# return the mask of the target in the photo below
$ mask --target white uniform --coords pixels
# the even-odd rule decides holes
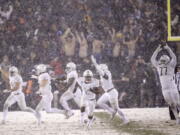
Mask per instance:
[[[74,81],[71,86],[68,86],[70,87],[66,90],[67,91],[63,93],[60,99],[60,102],[63,107],[66,111],[70,111],[71,113],[71,110],[68,104],[68,102],[70,99],[74,99],[74,100],[79,107],[80,107],[81,91],[80,89],[75,89],[76,84],[77,82],[78,76],[77,71],[71,71],[71,72],[67,74],[67,78],[66,82],[67,82],[72,78],[74,78]]]
[[[5,122],[8,110],[8,108],[12,105],[17,102],[17,103],[21,110],[34,113],[35,115],[35,111],[31,108],[26,106],[25,97],[23,92],[22,91],[23,82],[22,77],[18,74],[17,74],[13,76],[9,76],[9,81],[11,89],[14,89],[16,85],[16,83],[20,83],[19,89],[15,91],[12,91],[8,98],[6,100],[4,105],[3,114],[3,122]]]
[[[173,64],[175,63],[170,63],[166,65],[158,65],[156,66],[159,76],[161,84],[162,89],[162,93],[166,102],[171,106],[171,105],[175,105],[179,104],[180,105],[179,93],[178,92],[176,83],[175,85],[175,81],[174,70],[176,65]]]
[[[175,76],[174,72],[176,64],[176,57],[170,48],[167,46],[166,48],[170,55],[172,59],[167,62],[169,63],[165,64],[161,64],[158,60],[157,62],[156,58],[159,52],[159,51],[158,47],[155,52],[154,52],[152,57],[151,60],[152,63],[157,69],[161,84],[162,89],[162,93],[165,100],[171,108],[176,118],[178,124],[180,124],[180,120],[178,116],[177,108],[177,106],[179,110],[180,108],[180,99],[178,91],[177,86],[175,83]]]
[[[47,113],[63,113],[62,111],[56,108],[51,108],[51,104],[53,99],[53,95],[51,91],[52,87],[51,89],[51,78],[49,74],[47,73],[43,73],[39,75],[38,80],[39,86],[42,82],[42,81],[46,80],[47,82],[47,83],[44,87],[40,87],[39,89],[40,95],[41,93],[42,98],[38,105],[37,104],[36,110],[40,116],[40,111],[44,109]]]
[[[117,112],[122,120],[123,120],[124,123],[127,123],[128,121],[125,117],[121,110],[120,110],[118,102],[118,93],[116,89],[115,89],[113,84],[112,81],[112,76],[109,70],[104,71],[99,68],[97,69],[100,74],[100,79],[101,85],[105,92],[99,99],[97,102],[98,106],[99,106],[104,109],[111,113],[112,115],[116,113]],[[109,102],[111,106],[111,108],[107,103]]]
[[[88,116],[93,116],[93,114],[96,104],[96,94],[90,91],[90,89],[97,87],[99,87],[99,80],[98,80],[94,78],[92,80],[90,83],[86,83],[85,80],[85,78],[84,77],[80,77],[79,79],[78,77],[78,82],[80,86],[81,86],[83,90],[81,100],[81,107],[84,106],[87,110],[86,109]]]

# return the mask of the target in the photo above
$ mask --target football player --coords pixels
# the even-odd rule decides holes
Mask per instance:
[[[179,93],[180,91],[180,65],[176,67],[175,77],[177,86],[178,88]]]
[[[37,95],[38,94],[42,97],[40,102],[39,103],[36,108],[36,112],[37,112],[40,118],[38,122],[39,126],[41,123],[41,116],[40,111],[44,109],[47,113],[60,113],[64,114],[65,113],[61,110],[56,108],[52,108],[51,105],[53,99],[53,95],[51,89],[52,91],[51,84],[51,78],[47,71],[46,66],[47,65],[41,64],[37,66],[36,69],[38,77],[37,76],[39,86],[39,90],[37,91]]]
[[[176,66],[175,71],[175,80],[178,90],[179,94],[180,92],[180,66],[178,66],[180,65]],[[172,111],[170,107],[169,108],[169,113],[171,120],[176,120],[176,119],[173,112]],[[177,110],[179,113],[178,109]]]
[[[168,45],[167,44],[163,46],[161,45],[156,49],[151,58],[151,61],[152,63],[157,69],[161,84],[162,89],[162,93],[165,100],[168,104],[172,110],[174,114],[176,119],[176,123],[179,124],[180,124],[180,119],[178,115],[178,112],[177,107],[179,110],[180,102],[180,97],[177,88],[177,84],[176,86],[175,81],[174,77],[175,77],[174,71],[176,66],[177,60],[176,56],[175,55]],[[157,61],[157,56],[162,49],[166,49],[170,56],[170,57],[167,55],[162,55]],[[171,56],[171,60],[170,58]]]
[[[83,123],[87,123],[87,127],[90,128],[92,124],[95,119],[93,113],[95,109],[96,105],[96,94],[98,94],[99,93],[101,89],[99,88],[100,84],[99,86],[99,80],[95,79],[93,76],[93,74],[91,70],[85,70],[83,74],[83,77],[78,78],[78,82],[79,84],[82,88],[82,93],[81,110],[81,122]],[[88,121],[86,118],[86,113],[88,117]]]
[[[74,115],[73,111],[71,109],[68,104],[68,101],[72,99],[74,99],[74,100],[79,107],[80,107],[81,95],[81,90],[77,89],[77,84],[78,74],[76,70],[76,66],[75,63],[71,62],[69,62],[66,66],[66,71],[65,69],[67,76],[65,82],[65,88],[63,89],[67,90],[61,95],[60,99],[60,103],[65,110],[66,112],[66,117],[67,119]]]
[[[9,92],[11,92],[7,99],[6,100],[4,104],[3,111],[3,118],[2,123],[5,124],[8,111],[8,109],[9,107],[17,102],[18,104],[18,105],[22,111],[25,111],[33,113],[36,117],[38,120],[39,118],[36,112],[31,108],[26,106],[26,103],[24,93],[22,92],[23,86],[23,81],[21,75],[20,75],[18,70],[17,67],[13,66],[9,68],[9,80],[10,88]]]
[[[118,92],[114,87],[112,80],[112,76],[110,71],[109,70],[107,65],[105,64],[97,64],[96,60],[93,55],[91,58],[92,62],[95,67],[97,71],[100,76],[100,80],[101,84],[102,87],[105,92],[98,100],[97,103],[97,105],[106,110],[111,114],[111,118],[113,119],[116,113],[118,113],[120,117],[123,121],[123,124],[127,124],[129,122],[122,111],[120,110],[118,102]],[[111,106],[110,107],[107,103],[109,102]]]

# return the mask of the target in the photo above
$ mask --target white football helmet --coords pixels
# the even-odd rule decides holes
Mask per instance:
[[[42,64],[39,64],[36,68],[37,73],[38,75],[44,72],[46,72],[47,68],[46,65]]]
[[[108,66],[105,64],[100,64],[100,68],[104,71],[107,71],[108,70]]]
[[[72,62],[70,62],[66,65],[66,69],[65,72],[68,73],[72,71],[75,71],[76,69],[76,64]]]
[[[166,64],[170,61],[170,57],[167,55],[162,55],[159,60],[160,62],[160,64]]]
[[[83,74],[84,79],[85,77],[85,82],[89,83],[90,82],[92,81],[93,75],[92,71],[90,70],[85,70]]]
[[[86,76],[93,77],[93,74],[91,70],[85,70],[83,74],[83,77],[88,77]]]
[[[18,70],[17,67],[13,66],[9,68],[9,74],[12,76],[16,74],[18,74]]]

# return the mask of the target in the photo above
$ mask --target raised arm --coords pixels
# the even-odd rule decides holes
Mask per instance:
[[[74,33],[70,30],[69,34],[72,36],[72,39],[74,43],[76,41],[76,37]]]
[[[156,59],[157,56],[160,51],[162,50],[161,46],[160,44],[153,54],[151,58],[151,62],[155,67],[159,64],[158,63]]]
[[[76,30],[75,34],[76,34],[77,41],[81,44],[81,38],[78,32]]]
[[[176,65],[177,63],[177,57],[176,56],[169,46],[166,44],[164,47],[164,49],[166,49],[171,57],[170,65],[171,64],[172,65]]]
[[[97,64],[96,60],[92,54],[91,59],[91,60],[96,69],[100,76],[104,76],[105,73],[101,70],[100,66]]]
[[[67,28],[63,35],[62,34],[61,39],[64,43],[65,41],[65,39],[70,32],[71,31],[70,28]]]
[[[81,32],[82,41],[85,42],[87,42],[87,40],[83,32]]]
[[[123,40],[123,43],[127,45],[132,44],[134,44],[138,41],[139,37],[138,35],[134,40],[128,41]]]

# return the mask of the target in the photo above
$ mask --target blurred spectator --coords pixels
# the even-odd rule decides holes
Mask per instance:
[[[58,76],[59,75],[63,74],[64,72],[62,68],[62,64],[59,59],[60,58],[56,57],[50,62],[50,66],[53,68],[54,74]]]
[[[1,46],[0,52],[2,69],[1,76],[7,86],[9,84],[6,76],[10,65],[14,65],[18,67],[22,74],[24,80],[29,80],[29,75],[36,64],[43,63],[49,63],[53,68],[54,72],[58,75],[63,73],[63,66],[69,61],[76,62],[78,71],[80,75],[86,69],[94,69],[88,56],[90,55],[94,55],[98,63],[107,63],[113,75],[113,78],[121,96],[120,99],[123,103],[125,107],[144,106],[164,106],[157,73],[151,66],[147,65],[152,54],[157,45],[167,38],[167,32],[166,9],[166,1],[158,0],[114,0],[105,0],[84,0],[68,1],[64,0],[60,1],[56,0],[51,1],[47,0],[43,2],[41,0],[29,1],[16,0],[11,2],[7,1],[1,2],[0,15],[0,48]],[[173,1],[172,16],[172,31],[173,35],[180,35],[179,13],[180,7],[177,1]],[[180,49],[178,41],[173,46],[178,58],[178,62],[180,62]],[[35,97],[32,92],[33,100]]]
[[[66,56],[69,57],[73,57],[75,54],[76,40],[75,36],[72,32],[70,28],[68,28],[61,37],[61,38],[63,45],[63,50]]]
[[[120,56],[121,48],[120,42],[116,42],[113,49],[113,57],[115,58]]]
[[[80,48],[79,49],[79,57],[82,58],[86,58],[88,55],[88,45],[87,41],[83,32],[80,33],[80,35],[77,31],[76,34],[76,36],[79,43]]]
[[[9,58],[6,54],[3,58],[3,59],[0,65],[1,67],[1,71],[0,69],[1,73],[2,82],[1,87],[2,89],[9,88],[9,76],[8,74],[9,70],[10,65],[11,67],[10,63]]]
[[[92,44],[92,53],[96,59],[98,63],[102,60],[102,50],[104,46],[104,43],[100,40],[94,39],[94,40]]]
[[[11,5],[10,4],[8,8],[10,8],[6,11],[3,11],[1,7],[0,8],[0,17],[3,17],[7,20],[9,20],[10,17],[13,11],[13,6]],[[1,21],[1,25],[2,24],[5,22]],[[1,18],[1,19],[2,19],[3,18]]]

